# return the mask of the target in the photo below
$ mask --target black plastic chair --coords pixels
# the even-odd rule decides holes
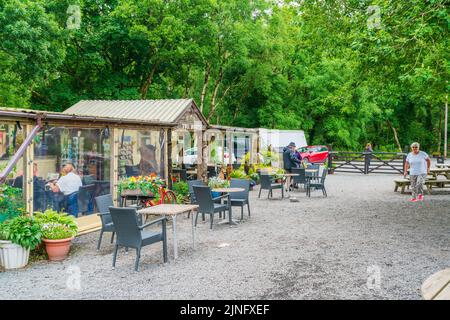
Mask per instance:
[[[83,214],[88,213],[88,214],[93,213],[93,201],[96,189],[96,188],[95,184],[91,184],[89,185],[85,185],[80,187],[78,193],[78,202],[79,212]]]
[[[292,179],[293,177],[292,181],[294,185],[303,185],[304,188],[306,185],[307,180],[306,179],[305,169],[303,168],[292,168],[291,171],[294,174],[298,174],[298,176],[293,176]]]
[[[249,199],[250,181],[246,179],[231,179],[230,186],[232,188],[242,188],[245,190],[241,192],[236,192],[230,193],[231,205],[232,206],[237,206],[241,207],[241,220],[243,220],[243,209],[246,204],[248,208],[248,216],[252,215],[251,214],[250,210]],[[226,202],[227,204],[227,199]]]
[[[210,229],[212,229],[214,217],[214,214],[223,212],[225,216],[225,211],[228,210],[229,212],[229,206],[224,204],[216,203],[215,200],[226,199],[228,198],[228,195],[224,195],[213,199],[211,192],[211,188],[207,186],[202,186],[194,185],[193,188],[195,195],[197,203],[199,207],[196,213],[195,226],[197,225],[198,215],[199,213],[206,214],[210,214]]]
[[[115,268],[117,254],[119,247],[134,248],[136,249],[135,271],[139,271],[139,264],[142,247],[163,241],[163,256],[164,262],[167,262],[167,239],[166,224],[167,218],[163,217],[152,221],[141,226],[139,226],[135,208],[121,208],[109,207],[110,214],[116,230],[117,236],[113,258],[113,268]],[[161,232],[147,231],[143,229],[162,222],[162,228]]]
[[[323,170],[322,173],[322,174],[319,178],[319,182],[317,182],[313,180],[308,182],[307,185],[307,194],[309,198],[311,195],[311,188],[313,188],[316,190],[317,190],[321,189],[323,193],[324,196],[327,197],[327,195],[325,187],[325,179],[327,174],[327,170]]]
[[[270,198],[269,197],[273,197],[273,190],[276,189],[281,189],[282,197],[283,199],[284,197],[284,188],[283,183],[275,183],[270,175],[266,174],[261,174],[260,177],[260,189],[259,193],[258,198],[260,198],[262,189],[263,190],[268,190],[268,200]]]
[[[99,252],[103,234],[105,232],[112,232],[111,243],[113,243],[115,232],[115,228],[109,211],[109,207],[113,206],[113,199],[111,193],[106,195],[100,196],[95,198],[96,207],[99,212],[98,214],[100,217],[102,224],[102,229],[101,229],[97,247],[97,251]]]

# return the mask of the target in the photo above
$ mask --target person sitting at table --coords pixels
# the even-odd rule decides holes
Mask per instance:
[[[78,215],[78,193],[79,189],[82,185],[82,181],[80,177],[75,173],[75,169],[72,163],[67,162],[64,166],[62,170],[62,175],[57,182],[50,183],[51,190],[55,193],[63,193],[64,195],[65,208],[66,208],[68,214],[77,217]]]

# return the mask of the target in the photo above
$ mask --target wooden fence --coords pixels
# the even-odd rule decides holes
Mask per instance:
[[[337,172],[359,173],[366,174],[372,173],[393,174],[404,174],[404,166],[406,158],[406,153],[384,152],[362,152],[340,151],[330,151],[328,158],[328,166],[330,173]]]

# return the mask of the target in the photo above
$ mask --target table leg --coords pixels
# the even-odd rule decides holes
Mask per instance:
[[[176,225],[177,215],[173,215],[173,228],[172,226],[173,232],[173,241],[174,255],[174,259],[177,259],[178,255],[177,244],[176,227]]]
[[[195,224],[194,220],[195,220],[194,216],[194,212],[192,209],[191,213],[192,221],[192,241],[193,249],[195,249]]]
[[[232,225],[237,225],[237,223],[233,221],[232,217],[232,213],[231,196],[229,192],[228,196],[229,212],[229,224]]]

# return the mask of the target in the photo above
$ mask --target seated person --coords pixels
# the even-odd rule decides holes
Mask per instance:
[[[80,177],[75,173],[75,169],[71,163],[66,163],[63,168],[62,172],[63,176],[56,182],[50,183],[50,188],[55,194],[60,192],[64,194],[64,198],[66,205],[67,213],[76,217],[78,216],[78,193],[79,189],[82,185],[82,181]]]

